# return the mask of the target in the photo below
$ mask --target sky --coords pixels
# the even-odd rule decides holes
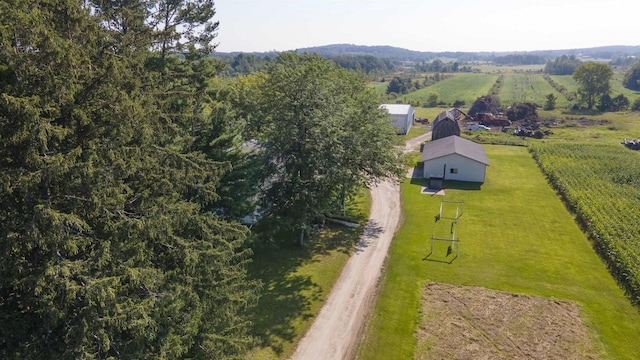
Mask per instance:
[[[218,52],[248,52],[283,51],[331,44],[386,45],[419,51],[462,51],[469,52],[488,51],[492,52],[570,49],[614,45],[640,45],[640,0],[540,0],[534,1],[506,0],[259,0],[215,0],[216,17],[220,24],[216,40]]]

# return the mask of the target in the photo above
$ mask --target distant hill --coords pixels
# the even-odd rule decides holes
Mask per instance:
[[[350,55],[371,55],[401,61],[427,61],[436,58],[454,58],[460,60],[475,60],[486,59],[499,53],[481,52],[427,52],[410,50],[391,46],[370,46],[347,44],[335,44],[329,45],[297,49],[296,51],[301,52],[317,53],[323,56]]]
[[[334,44],[325,46],[309,47],[294,50],[300,52],[316,53],[326,57],[331,57],[339,55],[369,55],[399,61],[414,61],[418,62],[431,60],[435,58],[449,58],[456,59],[460,61],[490,61],[495,58],[515,54],[519,54],[538,55],[550,60],[562,55],[571,55],[602,59],[615,59],[621,57],[635,56],[640,58],[640,46],[623,46],[623,45],[557,50],[520,51],[504,52],[427,52],[410,50],[391,46],[369,46],[349,44]],[[216,55],[223,56],[234,56],[240,53],[238,51],[233,53],[216,53]],[[260,55],[275,54],[274,52],[258,53],[254,52],[253,55]]]

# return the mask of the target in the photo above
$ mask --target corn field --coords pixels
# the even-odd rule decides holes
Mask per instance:
[[[530,147],[531,152],[551,184],[560,194],[577,217],[578,222],[587,232],[594,243],[595,249],[606,262],[612,273],[624,287],[634,303],[640,305],[640,153],[615,144],[535,144]]]

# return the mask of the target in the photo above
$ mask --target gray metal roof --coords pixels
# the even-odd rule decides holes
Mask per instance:
[[[450,109],[442,112],[434,119],[432,123],[434,127],[441,121],[445,119],[448,119],[453,121],[456,122],[459,120],[460,116],[460,111],[456,108],[452,108]]]
[[[408,115],[412,113],[412,106],[408,104],[383,104],[379,107],[385,109],[392,115]]]
[[[458,121],[460,117],[460,112],[458,108],[454,108],[442,112],[432,121],[432,140],[435,140],[453,135],[460,136],[460,127]]]
[[[483,146],[469,140],[453,135],[425,143],[422,154],[421,162],[438,158],[452,154],[457,154],[470,159],[484,164],[489,166],[489,162],[485,152]]]

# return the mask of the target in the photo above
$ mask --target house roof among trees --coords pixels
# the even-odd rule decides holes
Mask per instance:
[[[422,153],[421,162],[435,159],[452,154],[457,154],[470,159],[484,164],[489,166],[489,162],[484,149],[483,146],[472,141],[453,135],[451,136],[435,140],[434,140],[425,144]]]

